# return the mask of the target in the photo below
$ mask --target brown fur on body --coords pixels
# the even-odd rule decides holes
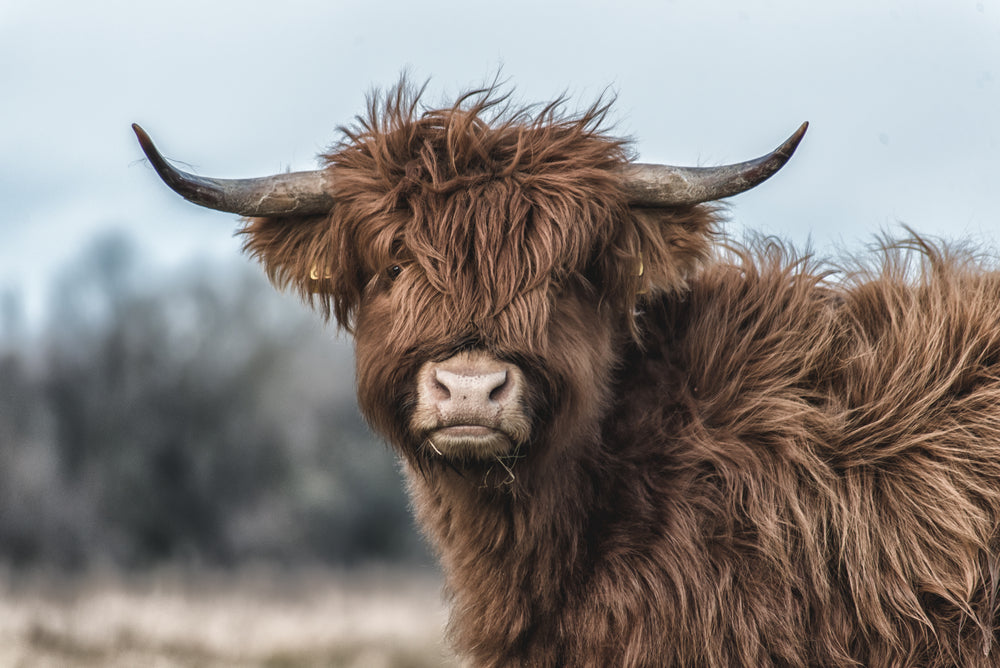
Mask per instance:
[[[604,107],[567,120],[552,106],[535,115],[515,111],[489,116],[499,102],[487,90],[451,108],[423,113],[402,86],[346,136],[329,158],[337,207],[329,217],[302,220],[258,219],[247,225],[248,246],[277,282],[294,284],[355,333],[362,411],[403,456],[420,522],[440,553],[452,602],[451,631],[457,649],[479,666],[1000,666],[1000,646],[996,648],[1000,490],[1000,278],[963,255],[915,239],[882,250],[880,267],[836,272],[768,242],[711,253],[712,208],[636,212],[627,208],[613,169],[627,159],[622,145],[598,131]],[[529,440],[508,456],[487,460],[442,458],[409,429],[419,365],[473,348],[518,364],[530,387],[523,409],[532,426]],[[317,288],[308,275],[318,267],[325,278]]]

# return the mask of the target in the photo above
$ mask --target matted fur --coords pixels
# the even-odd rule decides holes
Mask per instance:
[[[629,211],[613,171],[628,158],[622,143],[601,134],[604,106],[567,118],[553,105],[535,113],[506,109],[493,91],[478,91],[448,109],[425,111],[402,85],[371,108],[328,157],[337,207],[328,218],[259,219],[247,225],[248,246],[278,283],[291,283],[355,332],[361,409],[403,456],[418,517],[440,554],[452,603],[451,634],[456,648],[478,666],[1000,666],[996,640],[1000,585],[1000,274],[966,253],[913,236],[899,244],[885,243],[867,266],[833,268],[768,241],[719,249],[709,258],[714,211],[705,207],[655,212]],[[486,462],[443,459],[407,430],[420,364],[475,347],[519,365],[529,386],[523,408],[533,424],[530,443],[510,457]],[[318,286],[308,278],[313,269],[327,277]]]
[[[550,307],[543,297],[577,274],[598,281],[602,298],[618,311],[632,313],[636,294],[643,285],[677,290],[693,264],[707,255],[706,233],[715,216],[709,207],[628,213],[614,169],[628,160],[624,143],[600,132],[609,105],[599,103],[577,116],[563,116],[561,100],[537,109],[512,107],[494,88],[471,91],[448,109],[422,110],[418,94],[402,83],[388,94],[372,97],[368,116],[341,130],[345,138],[325,157],[331,173],[331,192],[338,204],[330,216],[305,219],[268,218],[252,220],[245,230],[248,251],[262,259],[271,278],[280,285],[291,285],[350,330],[364,289],[387,268],[398,263],[414,265],[433,294],[413,294],[417,287],[408,282],[400,301],[415,306],[410,315],[418,318],[432,299],[451,322],[470,321],[476,329],[501,330],[512,336],[527,336],[535,328],[524,321]],[[315,272],[326,277],[322,282],[311,280]],[[641,260],[647,273],[637,275]]]

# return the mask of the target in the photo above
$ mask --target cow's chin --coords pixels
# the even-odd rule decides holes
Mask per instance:
[[[510,455],[515,452],[515,442],[509,435],[498,429],[479,425],[456,424],[430,430],[423,435],[423,445],[431,455],[457,460],[488,460]]]

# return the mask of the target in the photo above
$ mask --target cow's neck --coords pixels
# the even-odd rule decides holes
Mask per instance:
[[[552,646],[569,581],[585,577],[591,556],[589,522],[593,514],[598,464],[590,459],[599,450],[593,429],[577,429],[577,442],[563,444],[559,450],[540,448],[548,462],[529,457],[512,468],[514,480],[505,487],[456,469],[442,468],[431,472],[410,474],[411,488],[420,522],[439,552],[451,601],[451,630],[456,647],[474,656],[515,656]]]

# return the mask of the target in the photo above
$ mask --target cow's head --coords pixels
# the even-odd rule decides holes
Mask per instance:
[[[714,210],[703,204],[750,189],[777,171],[788,159],[805,131],[805,125],[773,153],[748,163],[716,168],[680,168],[630,163],[623,143],[599,131],[608,107],[598,105],[573,118],[561,115],[557,104],[536,112],[510,111],[489,89],[464,96],[452,109],[424,110],[402,85],[393,94],[373,100],[367,116],[343,131],[343,139],[326,157],[326,170],[239,181],[204,179],[177,171],[159,156],[146,135],[137,129],[146,154],[169,186],[199,204],[248,216],[246,246],[278,285],[291,285],[355,335],[360,405],[367,418],[416,465],[440,462],[452,468],[501,465],[506,471],[517,458],[536,456],[539,443],[568,441],[593,429],[607,401],[608,383],[622,343],[638,335],[635,314],[650,296],[679,289],[708,253]]]

